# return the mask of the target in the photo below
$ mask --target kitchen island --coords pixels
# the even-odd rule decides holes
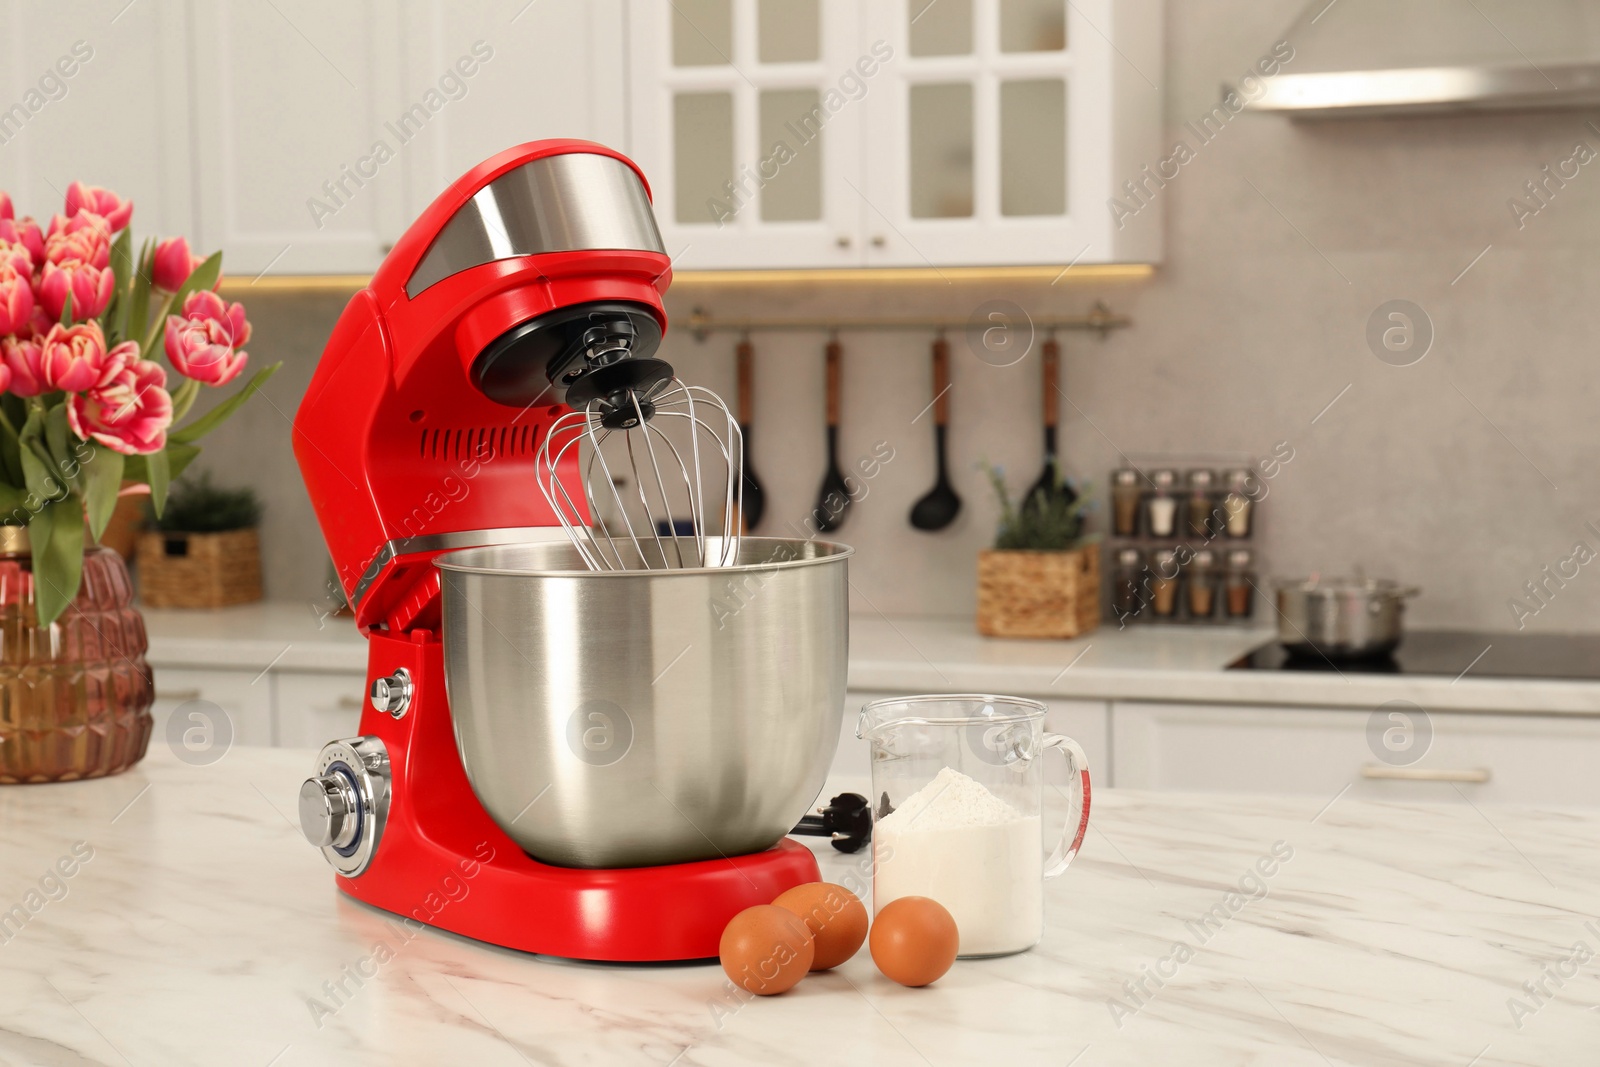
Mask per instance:
[[[1346,795],[1275,797],[1098,791],[1084,852],[1048,890],[1045,941],[1025,955],[960,962],[932,988],[904,990],[878,975],[867,953],[774,999],[735,998],[716,965],[592,965],[515,953],[428,929],[417,932],[336,892],[330,870],[295,825],[295,793],[311,762],[310,751],[235,746],[205,767],[181,762],[158,736],[146,761],[124,775],[94,782],[0,788],[0,1060],[6,1064],[570,1064],[1220,1065],[1435,1064],[1441,1067],[1592,1064],[1600,1047],[1600,813],[1553,809],[1358,801]],[[817,843],[826,878],[848,883],[868,877],[864,861]]]

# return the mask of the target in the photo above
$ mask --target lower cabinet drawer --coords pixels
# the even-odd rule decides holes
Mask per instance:
[[[151,710],[155,721],[150,746],[169,745],[183,757],[195,762],[210,762],[206,754],[219,744],[270,745],[274,743],[272,677],[264,672],[170,668],[153,669],[155,700]]]
[[[330,741],[355,736],[365,704],[365,673],[281,671],[276,673],[277,744],[284,747],[319,748]]]
[[[1360,709],[1291,709],[1148,703],[1116,703],[1112,711],[1117,786],[1169,790],[1306,794],[1331,798],[1348,785],[1348,796],[1372,799],[1600,806],[1600,718],[1426,712],[1407,703]]]

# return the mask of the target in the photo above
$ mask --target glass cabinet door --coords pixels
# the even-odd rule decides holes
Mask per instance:
[[[652,184],[658,221],[677,269],[789,266],[817,267],[861,265],[861,199],[851,176],[859,173],[862,105],[881,66],[859,42],[858,6],[851,0],[638,0],[629,7],[633,75],[631,150]]]
[[[867,263],[900,266],[1102,263],[1128,257],[1118,245],[1106,203],[1121,177],[1138,177],[1141,154],[1154,153],[1160,133],[1160,93],[1139,65],[1159,76],[1159,3],[1142,0],[882,0],[869,6],[864,35],[885,38],[897,52],[889,77],[869,103],[864,155]],[[1139,116],[1125,123],[1113,116],[1130,97],[1138,97]]]

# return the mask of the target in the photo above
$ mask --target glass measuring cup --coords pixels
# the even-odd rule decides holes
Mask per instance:
[[[857,736],[870,742],[874,827],[874,915],[898,896],[928,896],[944,905],[956,921],[962,957],[999,955],[1023,951],[1038,943],[1043,933],[1043,880],[1061,875],[1081,847],[1089,816],[1091,787],[1087,761],[1081,747],[1069,737],[1044,731],[1045,705],[1021,698],[975,694],[914,696],[869,702],[859,713]],[[1070,807],[1064,830],[1047,860],[1043,838],[1043,753],[1050,748],[1062,752],[1077,788],[1068,790]]]

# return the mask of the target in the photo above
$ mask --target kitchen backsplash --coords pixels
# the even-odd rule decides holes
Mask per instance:
[[[1275,573],[1364,570],[1422,586],[1409,618],[1416,626],[1600,630],[1600,571],[1583,566],[1600,551],[1600,475],[1592,432],[1600,385],[1592,352],[1599,325],[1600,179],[1544,183],[1537,213],[1514,210],[1549,162],[1570,158],[1577,143],[1600,146],[1600,134],[1576,112],[1303,124],[1247,113],[1231,120],[1170,180],[1134,187],[1165,202],[1168,259],[1150,280],[1093,283],[899,282],[864,285],[804,283],[721,290],[685,286],[667,299],[677,325],[662,352],[687,377],[733,398],[733,335],[697,341],[682,326],[697,305],[719,318],[967,317],[987,300],[1009,299],[1036,316],[1079,314],[1098,298],[1135,324],[1106,338],[1062,333],[1061,448],[1069,474],[1093,485],[1105,530],[1109,472],[1128,455],[1240,454],[1277,462],[1269,484],[1272,516],[1256,545]],[[934,481],[930,418],[929,333],[845,332],[841,464],[892,450],[837,536],[859,551],[851,573],[858,612],[968,614],[974,609],[974,554],[992,538],[996,508],[979,463],[1000,464],[1015,491],[1038,475],[1041,433],[1039,345],[1014,366],[977,358],[963,333],[952,334],[951,477],[965,504],[956,523],[936,535],[912,530],[907,513]],[[265,293],[244,298],[255,327],[252,358],[287,363],[266,393],[210,439],[203,462],[225,480],[255,483],[266,500],[264,559],[269,597],[314,602],[322,598],[326,557],[290,451],[288,425],[345,295]],[[763,534],[801,528],[824,472],[823,329],[814,334],[755,334],[754,460],[769,494]],[[1249,65],[1295,19],[1300,2],[1168,5],[1167,122],[1174,138],[1218,102],[1218,85]],[[1153,213],[1130,213],[1127,226],[1148,225]]]

